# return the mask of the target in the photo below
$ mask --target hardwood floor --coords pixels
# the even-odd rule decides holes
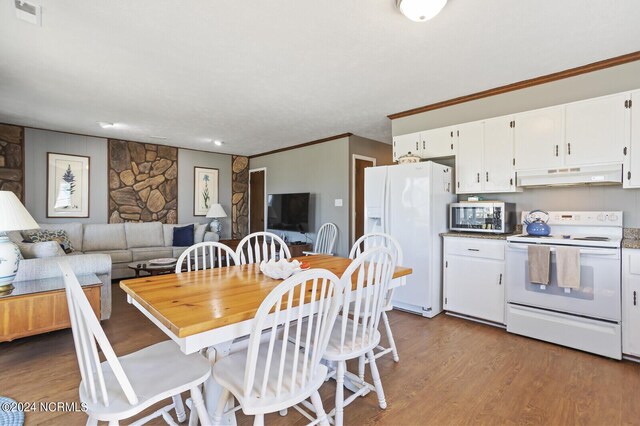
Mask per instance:
[[[345,409],[345,424],[418,425],[492,425],[513,424],[564,425],[580,424],[601,425],[640,424],[640,365],[627,361],[620,362],[510,334],[503,330],[444,315],[428,320],[401,312],[392,312],[390,316],[401,359],[397,365],[388,356],[378,361],[388,405],[387,410],[379,410],[375,393],[359,399]],[[22,402],[76,402],[80,378],[70,329],[0,344],[0,394]],[[123,355],[167,338],[134,308],[127,304],[124,294],[115,283],[113,289],[113,316],[103,326],[116,352]],[[26,415],[26,424],[71,425],[85,423],[85,413],[53,413],[31,412]],[[288,416],[271,415],[266,418],[266,424],[305,424],[304,419],[294,410],[289,410]],[[323,385],[322,394],[327,411],[333,407],[334,381]],[[241,425],[252,425],[253,418],[238,414],[238,420]],[[153,424],[165,424],[157,419]]]

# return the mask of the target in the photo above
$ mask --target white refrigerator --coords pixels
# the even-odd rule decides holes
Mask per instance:
[[[413,268],[413,273],[406,278],[406,285],[395,288],[392,301],[394,307],[430,318],[442,312],[442,240],[439,234],[447,230],[448,205],[456,200],[452,185],[453,168],[430,162],[416,163],[368,168],[365,169],[365,233],[374,232],[383,232],[389,234],[397,239],[403,251],[403,258],[402,266]]]

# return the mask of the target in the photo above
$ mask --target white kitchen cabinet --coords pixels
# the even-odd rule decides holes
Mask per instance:
[[[393,137],[393,160],[396,161],[402,156],[409,154],[416,155],[421,155],[421,151],[420,146],[421,143],[420,132],[403,135]]]
[[[507,116],[484,120],[484,139],[483,168],[485,183],[484,181],[483,192],[512,192],[516,190],[515,185],[515,174],[513,162],[514,156],[514,130],[512,126],[513,116]]]
[[[482,192],[483,181],[481,179],[483,164],[483,146],[484,142],[482,121],[461,125],[457,131],[458,139],[458,148],[456,158],[456,191],[458,194],[467,193],[478,193]]]
[[[500,324],[505,324],[505,299],[504,286],[505,265],[504,261],[505,247],[505,242],[501,240],[488,240],[475,238],[444,237],[444,309],[447,311]]]
[[[623,249],[623,258],[622,265],[623,269],[622,296],[622,352],[625,354],[640,357],[640,250],[628,249]]]
[[[562,167],[564,158],[564,106],[557,106],[516,114],[514,118],[515,128],[515,170],[550,169]]]
[[[624,165],[623,188],[640,188],[640,90],[632,91],[628,102],[625,103],[627,113],[628,133],[626,137]]]
[[[623,163],[623,149],[625,145],[625,127],[627,111],[626,106],[629,97],[627,93],[611,95],[567,104],[565,108],[565,143],[563,147],[565,156],[565,166],[578,166],[594,164]]]
[[[444,157],[455,155],[457,131],[457,129],[453,127],[444,127],[421,132],[422,148],[422,152],[421,156],[426,159]]]
[[[515,174],[513,166],[513,139],[512,116],[507,116],[462,125],[458,126],[458,145],[456,157],[456,173],[457,179],[456,188],[457,194],[511,192],[515,191]]]

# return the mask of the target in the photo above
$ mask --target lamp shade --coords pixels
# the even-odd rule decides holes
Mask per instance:
[[[208,211],[206,215],[206,217],[211,218],[216,218],[227,217],[226,213],[221,205],[216,203],[211,206]]]
[[[12,191],[0,191],[0,211],[2,212],[0,215],[0,232],[30,229],[35,229],[40,227]]]
[[[411,20],[417,22],[423,22],[431,19],[437,15],[443,8],[446,4],[448,0],[397,0],[401,13]]]

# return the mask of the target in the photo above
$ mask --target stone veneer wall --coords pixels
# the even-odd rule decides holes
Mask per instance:
[[[109,223],[158,221],[165,223],[174,224],[178,223],[177,210],[178,184],[177,186],[178,166],[177,160],[178,149],[174,147],[117,140],[108,140],[109,170]]]
[[[19,126],[0,124],[0,190],[7,191],[13,191],[20,200],[24,203],[24,128]]]
[[[232,156],[232,238],[237,239],[242,238],[248,234],[248,192],[249,170],[249,161],[248,157],[242,156]]]

